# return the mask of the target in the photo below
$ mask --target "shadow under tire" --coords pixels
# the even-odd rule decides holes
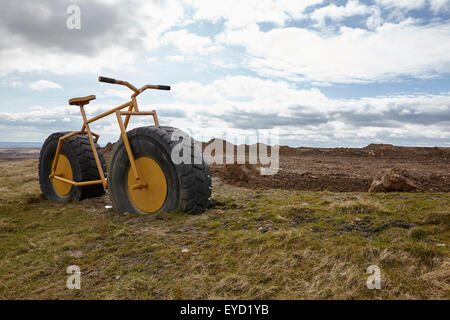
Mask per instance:
[[[127,134],[140,178],[143,174],[142,182],[147,183],[148,187],[143,189],[133,190],[132,186],[135,182],[134,177],[123,140],[121,138],[114,146],[109,173],[108,185],[114,211],[144,214],[163,211],[179,210],[189,214],[199,214],[205,212],[209,204],[211,193],[211,180],[209,167],[204,162],[201,152],[196,154],[198,164],[194,163],[194,145],[193,140],[185,134],[188,139],[172,141],[172,134],[177,128],[162,126],[148,126],[130,130]],[[186,148],[191,148],[191,160],[176,165],[172,160],[171,155],[174,148],[182,146]],[[148,179],[154,179],[155,185]],[[146,203],[145,197],[149,197]]]
[[[64,202],[71,200],[79,201],[88,198],[101,196],[106,194],[102,184],[87,186],[76,187],[66,183],[57,181],[49,178],[51,171],[52,162],[55,156],[59,138],[71,132],[58,132],[50,135],[45,141],[40,152],[38,168],[39,168],[39,181],[41,190],[46,199]],[[99,180],[100,176],[87,134],[79,134],[63,141],[61,148],[60,156],[56,172],[63,172],[62,176],[77,182],[95,180]],[[105,160],[99,145],[96,142],[95,145],[103,171],[106,177],[106,169]]]

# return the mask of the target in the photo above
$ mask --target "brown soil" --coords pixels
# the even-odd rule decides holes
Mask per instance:
[[[388,169],[400,170],[418,186],[417,191],[428,192],[450,192],[450,148],[404,147],[372,144],[363,148],[292,148],[285,146],[280,146],[280,169],[278,173],[272,176],[260,176],[258,166],[246,165],[211,165],[212,176],[217,176],[228,183],[249,188],[276,188],[292,190],[302,190],[344,192],[368,191],[372,181]]]
[[[112,152],[114,145],[113,143],[107,143],[107,144],[103,149],[102,147],[102,152],[104,156],[108,167],[111,160],[112,154]]]
[[[401,170],[417,187],[417,191],[424,192],[450,192],[450,148],[432,147],[403,147],[379,144],[372,144],[362,148],[293,148],[286,146],[280,146],[280,169],[277,174],[270,176],[262,176],[258,165],[223,165],[211,164],[211,174],[227,183],[248,188],[275,188],[293,190],[329,191],[338,192],[353,192],[368,191],[373,181],[389,169]],[[12,160],[37,159],[39,155],[39,149],[11,149],[0,149],[0,160]],[[103,150],[105,157],[109,162],[113,145],[109,143]],[[202,144],[204,148],[211,142]],[[249,147],[245,146],[247,152]]]

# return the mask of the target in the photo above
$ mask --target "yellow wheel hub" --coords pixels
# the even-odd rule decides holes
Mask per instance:
[[[166,201],[167,191],[167,182],[163,171],[156,161],[148,157],[141,157],[134,161],[140,178],[139,182],[136,180],[131,167],[128,173],[128,191],[134,205],[140,210],[147,213],[152,213],[161,209]],[[140,183],[146,186],[139,189],[134,186]]]
[[[73,174],[70,162],[66,156],[60,153],[55,173],[55,175],[69,180],[73,180]],[[58,180],[52,179],[53,186],[55,191],[61,196],[65,196],[70,193],[72,186],[71,184]]]

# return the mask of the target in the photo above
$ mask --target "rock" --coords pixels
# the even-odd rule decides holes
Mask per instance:
[[[184,253],[189,253],[189,249],[185,248],[183,248],[181,252]]]
[[[415,192],[419,191],[419,186],[414,182],[412,178],[407,171],[399,168],[392,168],[383,171],[379,173],[372,183],[369,189],[369,192]]]
[[[68,256],[75,258],[81,258],[83,255],[84,254],[80,251],[73,251],[69,250],[66,252]]]
[[[277,230],[277,228],[271,223],[266,224],[264,227],[259,227],[258,230],[262,233],[266,233],[270,231]]]

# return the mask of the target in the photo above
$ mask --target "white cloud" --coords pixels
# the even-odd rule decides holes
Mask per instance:
[[[123,0],[123,5],[119,8],[129,8],[123,12],[123,19],[130,20],[129,23],[130,27],[128,29],[136,39],[142,39],[145,47],[148,50],[158,48],[161,44],[160,36],[172,27],[183,22],[185,14],[183,6],[181,2],[177,0],[157,1],[139,1],[132,6],[128,6],[128,1]],[[145,36],[142,38],[142,34]]]
[[[429,5],[430,10],[436,14],[441,11],[448,11],[450,8],[450,0],[376,0],[376,3],[388,9],[392,9],[395,8],[407,11],[411,10],[422,9]]]
[[[319,26],[320,25],[324,24],[327,18],[333,21],[340,21],[348,17],[359,15],[365,15],[369,13],[369,9],[366,5],[362,4],[357,0],[350,0],[343,6],[336,6],[335,4],[331,4],[327,6],[319,8],[312,12],[311,16],[310,14],[311,19],[318,21]]]
[[[117,97],[123,99],[127,99],[129,100],[133,92],[127,89],[108,89],[103,93],[107,96],[112,97]]]
[[[98,74],[105,70],[132,70],[131,66],[136,60],[136,53],[119,46],[112,46],[91,57],[75,53],[56,51],[50,51],[45,48],[41,48],[23,43],[0,50],[0,76],[15,72],[50,72],[56,74],[66,74],[91,73]]]
[[[410,10],[423,8],[426,4],[426,0],[375,0],[376,3],[384,7],[389,8],[401,8],[406,10]]]
[[[430,8],[435,14],[441,11],[448,12],[450,9],[450,0],[429,0],[430,6]]]
[[[264,80],[256,77],[246,76],[227,76],[206,85],[193,81],[177,83],[172,87],[176,98],[189,101],[203,103],[209,101],[215,101],[218,105],[224,100],[224,106],[220,108],[222,112],[227,112],[227,104],[237,110],[253,112],[265,112],[270,113],[274,111],[274,104],[281,115],[288,115],[289,111],[283,108],[299,103],[299,101],[314,101],[315,105],[325,106],[329,100],[317,89],[307,90],[298,90],[289,83],[282,81]],[[242,99],[250,100],[251,102],[242,102]]]
[[[229,69],[236,69],[237,67],[237,65],[233,63],[229,62],[226,61],[226,60],[218,58],[213,58],[210,60],[210,64],[217,67]]]
[[[311,6],[319,4],[324,0],[304,0],[300,1],[284,0],[275,1],[269,0],[230,0],[226,1],[216,0],[184,0],[183,2],[195,9],[194,20],[199,20],[204,19],[216,22],[224,18],[229,27],[243,27],[251,23],[264,22],[273,22],[282,26],[288,20],[292,18],[301,18],[305,9]]]
[[[150,57],[145,60],[150,63],[154,63],[159,61],[159,58],[157,57]]]
[[[12,88],[17,88],[22,87],[23,83],[20,81],[12,81],[10,85],[11,85]]]
[[[32,83],[28,86],[33,90],[38,91],[53,89],[62,89],[62,87],[57,83],[51,81],[45,80],[39,80],[37,81]]]
[[[173,55],[171,56],[166,56],[165,59],[169,61],[176,62],[177,62],[181,63],[186,61],[186,58],[184,56],[180,55]]]
[[[264,80],[260,78],[248,76],[227,76],[207,84],[191,81],[178,83],[172,86],[175,96],[178,100],[209,106],[204,110],[211,110],[209,103],[221,104],[220,108],[215,109],[218,114],[225,114],[232,110],[260,113],[276,113],[282,116],[292,116],[295,112],[295,106],[301,105],[303,109],[310,112],[339,113],[345,113],[350,112],[363,115],[381,115],[392,110],[396,110],[403,114],[408,113],[414,115],[420,114],[445,113],[450,112],[450,95],[418,95],[392,96],[352,99],[330,99],[318,89],[299,89],[285,81]],[[192,106],[193,109],[198,110],[198,106]]]
[[[175,104],[183,107],[189,114],[189,120],[181,121],[177,124],[190,128],[192,121],[199,123],[204,113],[208,122],[216,121],[207,131],[220,135],[220,128],[235,127],[244,134],[256,128],[277,128],[284,138],[293,141],[325,142],[331,145],[367,144],[371,142],[402,141],[407,144],[411,141],[441,141],[436,143],[446,144],[450,138],[449,124],[450,120],[450,93],[439,95],[402,95],[354,99],[330,99],[317,89],[299,90],[283,81],[262,80],[258,78],[241,76],[229,76],[205,85],[197,82],[185,82],[174,85],[174,91],[178,100]]]
[[[176,31],[167,32],[161,39],[161,43],[165,45],[171,44],[178,48],[182,53],[189,54],[195,54],[195,53],[203,55],[208,53],[208,52],[221,50],[221,46],[215,46],[208,37],[205,37],[190,33],[185,30],[180,30]]]
[[[11,79],[6,78],[1,80],[0,85],[1,87],[10,88],[19,88],[23,86],[23,82],[20,79],[16,78],[9,78]]]
[[[375,6],[370,6],[369,9],[370,15],[367,20],[366,23],[367,28],[371,30],[375,29],[381,25],[383,21],[383,20],[381,16],[381,11],[379,7]]]
[[[293,80],[299,80],[342,83],[351,83],[385,81],[391,81],[403,77],[410,77],[425,78],[450,72],[450,22],[425,25],[416,25],[413,20],[409,19],[398,24],[386,23],[372,31],[354,28],[342,27],[337,34],[323,36],[311,30],[295,28],[274,29],[268,32],[262,32],[255,24],[239,30],[226,32],[217,36],[217,43],[241,45],[254,57],[250,59],[249,65],[252,69],[262,75],[280,77]]]

